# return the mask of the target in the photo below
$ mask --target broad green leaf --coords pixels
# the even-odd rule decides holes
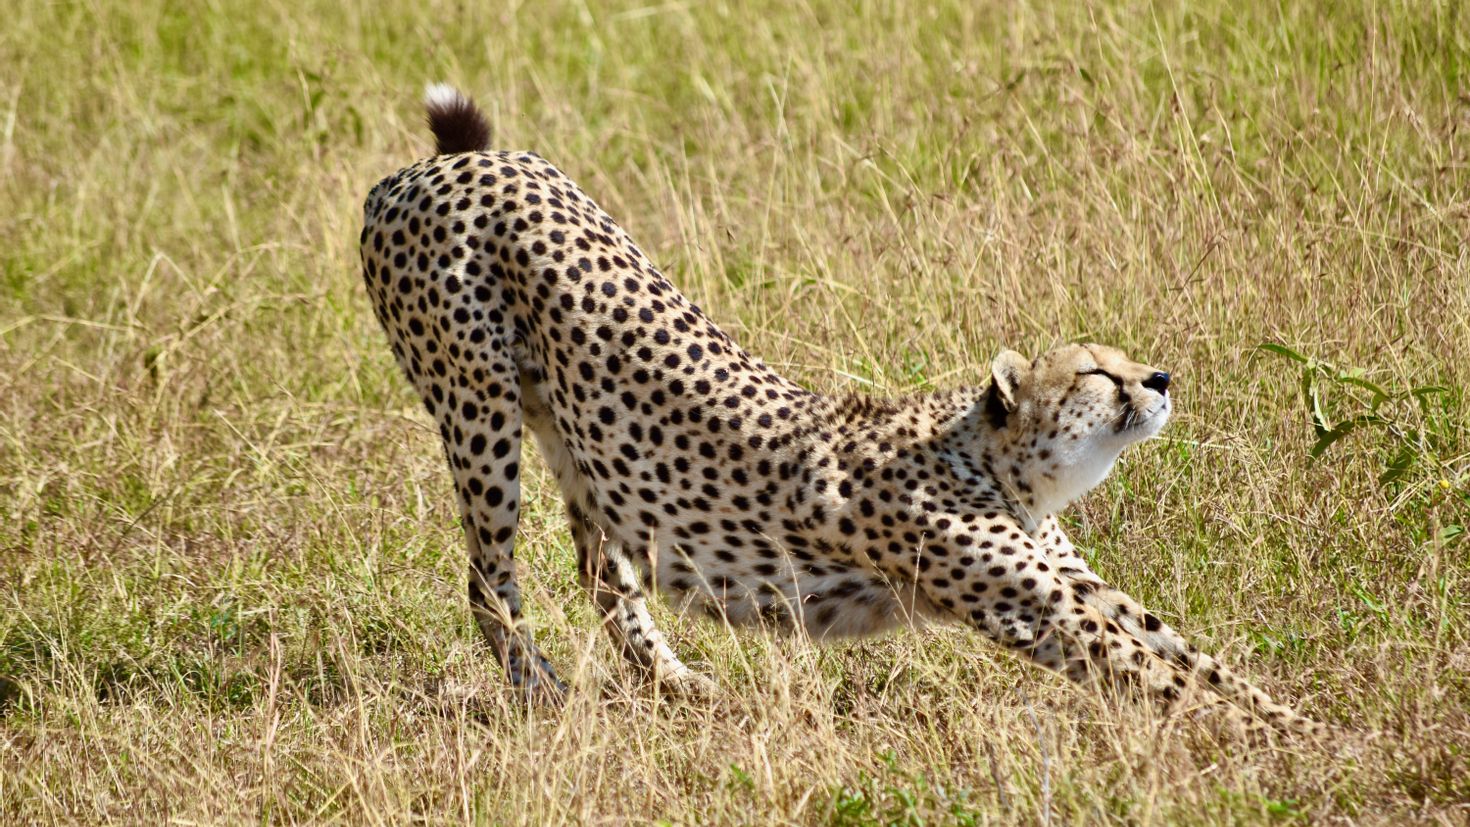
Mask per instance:
[[[1282,345],[1274,343],[1262,343],[1257,346],[1257,349],[1262,350],[1282,356],[1293,360],[1305,365],[1309,363],[1309,359],[1296,351]]]
[[[1303,369],[1302,390],[1315,433],[1320,439],[1328,430],[1327,419],[1322,407],[1320,398],[1315,380],[1318,374],[1317,369],[1310,365]]]
[[[1443,386],[1421,386],[1410,389],[1409,393],[1420,405],[1424,410],[1429,411],[1428,404],[1431,398],[1448,396],[1453,393],[1450,388]]]
[[[1386,465],[1385,470],[1379,477],[1380,484],[1386,485],[1399,479],[1410,469],[1417,457],[1417,451],[1410,445],[1404,444],[1399,451]]]
[[[1377,384],[1357,376],[1340,374],[1336,378],[1339,383],[1360,387],[1369,391],[1374,395],[1369,407],[1375,411],[1385,402],[1392,398],[1390,394]]]
[[[1332,428],[1319,433],[1319,438],[1310,451],[1311,458],[1317,459],[1332,444],[1348,435],[1362,425],[1381,424],[1385,421],[1376,415],[1365,414],[1334,424]]]

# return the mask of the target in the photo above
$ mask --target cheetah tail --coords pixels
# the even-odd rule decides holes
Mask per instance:
[[[453,154],[486,150],[489,146],[491,137],[490,126],[484,115],[471,100],[456,89],[446,84],[431,84],[426,88],[425,97],[428,124],[435,138],[437,154]]]

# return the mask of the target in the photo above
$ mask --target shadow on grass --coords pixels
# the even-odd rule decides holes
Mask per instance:
[[[47,696],[90,695],[98,704],[119,705],[154,700],[187,700],[219,712],[247,710],[264,697],[271,672],[271,648],[267,639],[234,642],[227,651],[190,651],[186,649],[158,650],[137,658],[124,654],[95,660],[57,655],[51,641],[39,633],[27,639],[12,639],[0,648],[0,718],[37,709]],[[320,656],[308,646],[298,645],[289,653],[277,652],[280,685],[314,706],[336,707],[352,695],[354,680],[330,657]]]

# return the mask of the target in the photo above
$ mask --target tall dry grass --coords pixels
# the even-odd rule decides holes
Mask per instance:
[[[18,0],[0,27],[0,750],[0,822],[967,823],[1464,823],[1470,811],[1470,638],[1466,388],[1470,383],[1470,13],[1457,2],[933,3],[337,3]],[[1103,705],[958,630],[936,629],[823,648],[664,617],[682,652],[707,663],[727,693],[711,706],[674,706],[641,688],[610,651],[576,582],[554,486],[533,463],[520,547],[532,616],[548,651],[578,687],[563,711],[525,711],[511,703],[465,609],[459,530],[436,437],[396,369],[359,286],[355,247],[362,197],[374,180],[428,152],[417,90],[438,78],[461,84],[492,113],[502,146],[533,148],[562,167],[615,214],[676,282],[752,350],[812,387],[890,394],[974,382],[1001,344],[1032,352],[1078,337],[1116,344],[1177,374],[1180,415],[1068,518],[1099,570],[1278,695],[1365,737],[1351,755],[1285,743],[1257,750],[1216,746],[1186,726]],[[1374,394],[1338,373],[1385,388],[1380,418],[1310,459],[1315,437],[1296,362],[1256,349],[1270,341],[1337,366],[1318,382],[1326,426],[1366,411]],[[1409,450],[1402,475],[1378,481]]]

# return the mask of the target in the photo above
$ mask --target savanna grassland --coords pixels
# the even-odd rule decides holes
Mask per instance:
[[[1470,7],[1452,2],[909,2],[593,3],[16,0],[0,21],[0,823],[387,823],[972,824],[1445,823],[1470,816],[1470,121]],[[1084,339],[1111,343],[1176,374],[1176,420],[1067,516],[1098,570],[1278,696],[1349,733],[1340,744],[1221,744],[1198,724],[1102,704],[960,629],[934,628],[823,648],[662,614],[678,648],[722,683],[718,703],[671,704],[625,672],[580,590],[555,485],[531,460],[518,557],[538,638],[577,688],[561,711],[517,706],[467,612],[462,543],[438,435],[399,373],[363,293],[356,249],[363,197],[374,181],[430,151],[418,97],[426,80],[459,84],[492,115],[499,146],[534,149],[564,169],[621,221],[671,279],[751,350],[813,389],[896,395],[983,381],[993,353]]]

